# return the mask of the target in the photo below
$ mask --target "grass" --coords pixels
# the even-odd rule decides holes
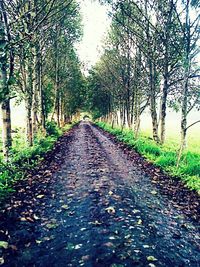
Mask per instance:
[[[199,143],[197,146],[197,142],[195,139],[193,145],[190,145],[190,148],[184,151],[183,155],[182,155],[179,167],[177,169],[177,158],[178,144],[177,140],[173,139],[168,140],[165,145],[160,145],[156,143],[149,137],[147,133],[141,134],[139,138],[135,139],[133,131],[128,129],[124,129],[123,131],[119,128],[113,128],[108,124],[100,122],[95,123],[100,127],[107,131],[116,136],[118,140],[123,142],[129,146],[133,148],[142,155],[149,161],[154,163],[154,164],[174,177],[178,177],[183,180],[187,187],[193,190],[196,190],[200,195],[200,154]]]
[[[55,143],[62,134],[71,128],[74,124],[69,124],[62,128],[63,129],[58,129],[56,125],[48,122],[47,127],[47,134],[45,137],[43,133],[38,133],[38,134],[34,141],[34,145],[31,147],[27,146],[25,139],[25,133],[23,128],[18,128],[16,132],[13,137],[13,146],[10,155],[10,159],[8,163],[4,163],[2,154],[0,154],[0,199],[1,199],[8,195],[9,192],[13,192],[13,186],[16,181],[23,179],[26,175],[28,170],[35,168],[38,164],[38,163],[42,161],[46,153],[52,149]]]

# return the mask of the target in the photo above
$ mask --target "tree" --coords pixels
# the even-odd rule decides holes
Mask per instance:
[[[29,145],[33,145],[34,139],[40,129],[45,133],[45,123],[48,118],[48,113],[52,111],[51,107],[52,103],[56,103],[57,121],[60,125],[61,117],[61,112],[63,117],[62,91],[64,86],[72,77],[65,78],[64,70],[67,73],[68,68],[64,59],[69,58],[70,51],[77,53],[73,49],[76,42],[80,39],[81,33],[81,18],[79,12],[79,4],[74,0],[37,0],[31,1],[23,0],[9,1],[1,0],[1,29],[0,34],[1,44],[1,76],[2,80],[1,87],[1,96],[2,110],[4,119],[3,124],[3,135],[4,153],[7,158],[11,147],[10,103],[10,99],[14,93],[16,97],[25,101],[26,111],[26,124],[27,140]],[[76,71],[80,73],[79,78],[82,79],[80,72],[80,65],[74,56],[74,61],[76,61]],[[51,89],[55,91],[52,95],[48,96],[47,91]],[[51,69],[52,65],[56,67],[55,77]],[[61,70],[63,70],[63,74],[59,77]]]
[[[0,71],[1,71],[0,75],[1,79],[0,84],[0,99],[2,119],[2,123],[3,127],[2,130],[3,152],[5,160],[7,161],[9,157],[9,151],[12,145],[11,130],[10,106],[10,93],[9,86],[11,82],[13,74],[13,63],[14,59],[13,52],[12,48],[8,49],[10,38],[11,40],[10,30],[8,25],[7,14],[4,7],[4,4],[1,0],[0,5]],[[7,68],[8,64],[9,66],[9,71]]]

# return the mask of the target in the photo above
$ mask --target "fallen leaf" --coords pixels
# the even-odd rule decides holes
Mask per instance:
[[[142,223],[142,220],[140,218],[137,223],[139,225],[143,224]]]
[[[79,245],[75,245],[74,249],[76,249],[76,250],[81,248],[82,246],[82,244],[77,244]]]
[[[114,207],[109,207],[105,209],[109,214],[114,214],[116,212]]]
[[[27,221],[25,217],[21,217],[20,220],[20,221],[24,222],[22,221]]]
[[[58,227],[58,224],[54,223],[56,224],[52,223],[49,223],[45,226],[49,229],[54,229]]]
[[[36,215],[34,213],[33,217],[35,220],[39,220],[40,218]]]
[[[40,240],[36,240],[37,245],[38,244],[41,244],[43,242]]]
[[[135,214],[140,212],[140,210],[134,209],[133,212]]]
[[[8,242],[2,241],[0,241],[0,248],[8,249]]]
[[[108,191],[110,192],[108,193],[110,196],[114,194],[113,193],[112,191]]]
[[[40,199],[44,197],[44,195],[37,195],[36,198]]]
[[[30,241],[29,243],[25,244],[26,249],[27,248],[30,247],[31,243]]]
[[[85,255],[84,257],[83,255],[81,259],[84,261],[86,261],[90,259],[90,255]]]
[[[153,256],[148,256],[147,259],[149,261],[157,261],[157,259]]]
[[[64,208],[65,210],[70,208],[69,207],[68,205],[63,205],[61,206],[63,210]]]
[[[3,265],[4,263],[5,262],[3,257],[0,257],[0,265]]]
[[[157,193],[157,191],[153,190],[151,192],[152,195],[156,195]]]
[[[44,236],[43,241],[49,241],[55,238],[55,237],[56,236],[52,235],[49,237],[45,237]]]
[[[111,264],[110,267],[124,267],[124,265],[123,264],[119,264],[113,263],[115,264]]]
[[[27,217],[26,220],[30,222],[34,222],[34,221],[31,217]]]
[[[112,242],[108,242],[103,244],[105,245],[103,246],[110,247],[114,247],[114,244]]]
[[[13,251],[17,251],[18,250],[16,246],[14,245],[9,245],[9,249],[10,247]]]
[[[97,220],[93,221],[95,222],[92,222],[90,223],[97,226],[103,224]]]
[[[134,252],[138,254],[139,252],[140,254],[140,250],[134,250]]]

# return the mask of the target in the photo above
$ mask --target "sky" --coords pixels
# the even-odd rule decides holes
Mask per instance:
[[[84,69],[89,68],[97,62],[99,58],[101,53],[100,53],[102,42],[106,35],[109,29],[110,22],[109,18],[107,14],[107,7],[99,4],[98,0],[79,0],[81,8],[81,12],[83,20],[83,38],[81,42],[77,46],[79,56],[84,65]]]

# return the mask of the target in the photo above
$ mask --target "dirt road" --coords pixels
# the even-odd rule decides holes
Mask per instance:
[[[112,267],[135,266],[172,266],[176,267],[183,266],[200,266],[200,258],[198,225],[191,221],[178,209],[172,203],[167,197],[162,195],[137,163],[129,159],[123,151],[99,130],[88,123],[82,123],[63,139],[59,146],[58,152],[54,153],[54,158],[47,161],[45,168],[35,173],[33,177],[19,186],[18,191],[4,209],[1,236],[1,240],[6,238],[9,244],[9,249],[0,249],[0,255],[5,263],[1,266],[34,266],[38,267],[69,266],[75,267],[82,266]]]

